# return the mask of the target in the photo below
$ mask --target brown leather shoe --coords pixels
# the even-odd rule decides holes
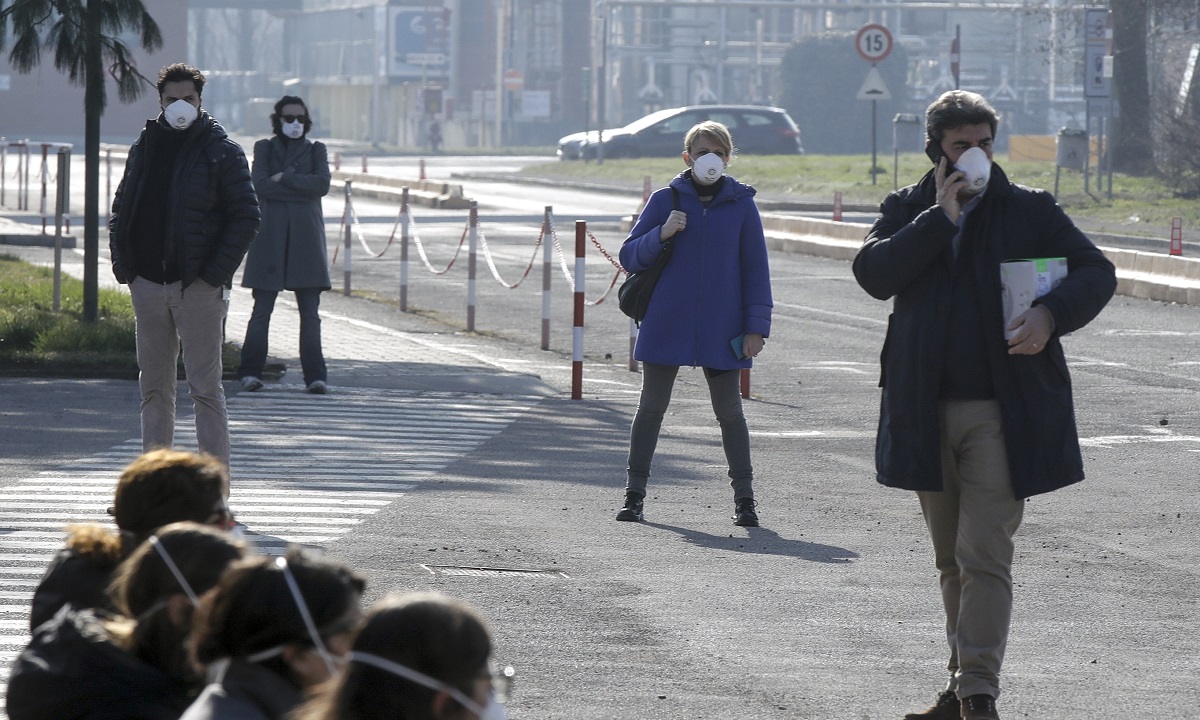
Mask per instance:
[[[960,720],[960,703],[954,691],[946,690],[941,693],[932,706],[923,711],[906,714],[903,720]]]
[[[977,694],[966,698],[961,701],[961,720],[1000,720],[993,697],[985,694]]]

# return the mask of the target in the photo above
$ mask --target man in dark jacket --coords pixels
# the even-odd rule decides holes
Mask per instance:
[[[179,348],[184,350],[184,367],[194,407],[198,448],[228,465],[230,452],[227,415],[222,380],[223,331],[232,279],[259,228],[260,213],[244,151],[200,105],[205,78],[195,67],[175,63],[160,70],[157,82],[162,112],[148,123],[130,150],[124,175],[114,197],[110,226],[110,252],[117,282],[129,285],[135,312],[144,450],[173,446]]]
[[[894,301],[881,360],[883,390],[876,448],[877,479],[884,485],[916,491],[933,544],[946,617],[950,681],[933,706],[906,719],[998,719],[999,677],[1011,618],[1013,537],[1021,521],[1025,499],[1084,479],[1069,377],[1060,337],[1086,325],[1101,311],[1117,287],[1114,267],[1066,215],[1049,193],[1011,183],[990,158],[999,116],[981,95],[951,90],[928,107],[926,118],[928,152],[937,165],[916,184],[889,195],[852,266],[859,284],[874,297]],[[1068,274],[1029,308],[1005,324],[1000,269],[1003,260],[1065,257]]]

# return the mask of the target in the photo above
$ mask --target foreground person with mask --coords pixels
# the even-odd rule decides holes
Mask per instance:
[[[321,197],[328,193],[331,179],[326,146],[307,137],[313,123],[302,98],[286,95],[276,103],[271,121],[275,136],[255,142],[252,181],[262,207],[261,229],[247,256],[241,286],[253,289],[254,307],[246,331],[238,374],[244,390],[255,391],[264,387],[261,379],[267,355],[270,320],[279,291],[294,291],[300,314],[300,359],[305,387],[309,393],[325,394],[327,373],[322,347],[319,308],[321,292],[331,289]]]
[[[302,702],[305,693],[338,674],[352,634],[361,616],[360,603],[365,584],[363,578],[343,565],[308,555],[293,547],[284,557],[251,557],[232,565],[212,591],[204,596],[196,613],[191,646],[196,665],[206,671],[210,683],[183,716],[181,720],[284,720]]]
[[[109,227],[112,268],[118,283],[128,284],[135,313],[143,451],[172,447],[174,439],[178,358],[182,347],[184,368],[195,411],[196,436],[200,451],[214,456],[228,467],[231,450],[222,374],[222,343],[232,279],[257,232],[261,217],[244,152],[200,105],[205,78],[195,67],[176,63],[160,70],[157,81],[161,113],[149,122],[130,149],[123,177],[114,196]]]
[[[492,668],[492,641],[485,621],[474,608],[461,601],[433,593],[413,593],[387,597],[369,609],[345,657],[347,665],[335,682],[293,716],[298,720],[503,720],[507,717],[505,705],[511,690],[512,668]]]
[[[906,715],[906,720],[997,720],[1000,676],[1012,612],[1013,537],[1021,521],[1026,498],[1081,481],[1084,477],[1068,371],[1060,338],[1095,319],[1116,290],[1115,267],[1071,221],[1048,192],[1013,184],[991,158],[999,116],[980,94],[950,90],[929,106],[926,116],[928,153],[936,166],[917,183],[889,195],[852,266],[857,281],[873,298],[894,300],[882,356],[882,399],[876,447],[877,480],[882,484],[916,492],[932,542],[946,619],[949,681],[930,709]],[[1026,311],[1004,322],[1000,266],[1004,260],[1065,257],[1068,274]]]
[[[66,604],[77,610],[90,608],[111,609],[107,589],[118,565],[161,527],[177,522],[191,521],[228,531],[234,527],[234,520],[225,500],[228,490],[228,479],[225,466],[214,458],[183,451],[159,449],[145,453],[124,469],[116,485],[110,510],[115,526],[92,523],[70,525],[64,548],[57,552],[34,593],[30,613],[30,630],[49,620]]]
[[[641,522],[651,463],[677,374],[681,366],[702,367],[721,432],[734,498],[734,524],[758,527],[749,438],[740,395],[740,370],[751,366],[770,332],[772,301],[767,251],[753,188],[723,174],[734,154],[733,140],[725,125],[707,120],[692,127],[684,137],[683,161],[689,168],[651,196],[620,251],[620,262],[627,271],[640,272],[652,266],[669,241],[672,253],[653,292],[636,341],[634,358],[644,364],[640,399],[631,430],[624,504],[615,519]]]
[[[246,554],[245,546],[222,531],[188,522],[170,524],[156,532],[119,566],[109,591],[117,614],[65,606],[51,620],[37,627],[29,644],[14,661],[7,688],[6,711],[10,720],[81,720],[111,718],[134,720],[176,720],[195,696],[201,683],[189,664],[185,643],[199,597],[216,584],[226,567]]]

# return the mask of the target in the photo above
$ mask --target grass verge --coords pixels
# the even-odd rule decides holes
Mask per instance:
[[[98,297],[98,319],[94,324],[82,321],[82,281],[64,274],[60,280],[60,312],[53,311],[53,269],[28,263],[14,256],[0,254],[0,374],[98,378],[136,379],[138,375],[134,315],[129,295],[113,289],[100,289]],[[226,377],[231,377],[239,362],[239,349],[234,343],[225,343],[223,361]]]
[[[917,181],[929,168],[929,160],[921,153],[901,153],[897,159],[889,153],[877,155],[877,170],[873,184],[870,155],[748,155],[736,157],[729,171],[734,177],[755,187],[763,197],[832,203],[834,192],[841,192],[845,203],[878,204],[897,184],[901,187]],[[1174,189],[1160,178],[1131,176],[1115,172],[1112,177],[1112,199],[1108,197],[1107,175],[1102,190],[1097,187],[1094,172],[1085,189],[1083,173],[1063,169],[1058,172],[1058,201],[1077,223],[1092,230],[1127,235],[1160,236],[1173,217],[1181,217],[1186,233],[1200,226],[1200,203],[1175,196]],[[668,158],[608,160],[602,163],[574,161],[536,164],[523,169],[522,176],[612,184],[641,189],[644,177],[650,177],[653,188],[661,187],[684,168],[681,158]],[[1056,183],[1055,162],[1009,162],[1005,154],[998,154],[995,159],[1012,181],[1053,191]]]

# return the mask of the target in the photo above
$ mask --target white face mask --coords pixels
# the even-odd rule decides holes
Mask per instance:
[[[699,183],[703,185],[709,185],[714,183],[724,174],[725,164],[722,158],[715,153],[710,152],[703,155],[693,161],[692,170],[692,177]]]
[[[281,127],[284,135],[289,138],[294,139],[300,139],[304,134],[304,128],[303,123],[298,120],[290,123],[282,123]]]
[[[481,720],[507,720],[506,707],[494,694],[490,695],[486,706],[482,707],[456,688],[399,663],[373,654],[353,651],[346,655],[346,660],[372,666],[421,685],[435,691],[445,691],[457,702]]]
[[[174,102],[163,108],[164,118],[171,127],[178,130],[183,130],[188,128],[198,117],[198,109],[191,104],[181,99]]]
[[[963,152],[959,159],[955,164],[955,168],[964,173],[964,178],[968,185],[962,192],[969,194],[978,194],[986,188],[990,178],[991,162],[984,151],[977,147],[972,147]]]

